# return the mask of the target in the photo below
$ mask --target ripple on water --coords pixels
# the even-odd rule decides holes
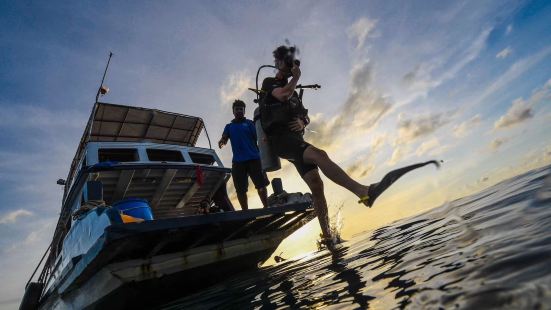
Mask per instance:
[[[265,309],[288,308],[393,308],[432,309],[447,308],[484,309],[492,308],[535,309],[551,308],[551,167],[545,167],[512,178],[474,195],[459,199],[427,212],[357,236],[343,244],[335,254],[331,255],[326,251],[318,252],[296,261],[289,261],[231,278],[224,282],[166,304],[162,309],[223,308],[261,308]]]

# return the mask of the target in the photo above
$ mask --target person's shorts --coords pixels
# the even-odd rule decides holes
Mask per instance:
[[[304,162],[303,156],[304,152],[310,145],[308,142],[305,142],[301,133],[285,132],[280,134],[270,135],[269,140],[272,151],[276,153],[277,156],[288,160],[293,163],[302,178],[307,172],[318,168],[315,164],[309,164]]]
[[[246,193],[248,190],[248,177],[249,175],[254,184],[256,189],[259,189],[268,186],[270,183],[265,172],[262,169],[261,163],[259,159],[255,160],[251,160],[243,162],[232,162],[232,176],[235,188],[237,193]]]

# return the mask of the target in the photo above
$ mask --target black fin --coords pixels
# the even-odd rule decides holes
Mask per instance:
[[[434,164],[438,168],[440,168],[440,161],[433,160],[422,163],[415,164],[397,169],[389,172],[384,176],[380,182],[376,183],[370,185],[368,195],[369,196],[368,205],[372,206],[376,199],[395,182],[401,177],[409,172],[427,165],[430,164]]]

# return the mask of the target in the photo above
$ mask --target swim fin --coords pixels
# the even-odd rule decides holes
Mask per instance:
[[[429,164],[434,164],[438,169],[440,166],[440,162],[435,160],[431,160],[423,163],[420,163],[400,168],[389,172],[383,178],[380,182],[371,184],[368,190],[368,195],[361,197],[358,203],[362,203],[369,207],[373,205],[376,199],[396,181],[401,177],[407,173],[414,170],[422,167]]]

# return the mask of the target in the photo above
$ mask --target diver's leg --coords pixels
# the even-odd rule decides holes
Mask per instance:
[[[313,203],[321,228],[323,236],[326,240],[330,240],[331,236],[329,220],[328,211],[326,200],[324,194],[324,187],[323,182],[321,178],[317,169],[314,169],[307,172],[302,176],[304,180],[310,189],[312,193]]]
[[[363,185],[355,181],[351,178],[335,163],[330,159],[326,152],[310,145],[304,152],[303,158],[306,163],[312,163],[318,166],[327,177],[337,184],[342,186],[350,191],[360,198],[359,202],[363,203],[367,206],[372,206],[376,199],[397,180],[404,175],[409,172],[429,164],[434,164],[438,167],[440,166],[439,162],[434,160],[408,166],[394,170],[386,174],[380,182],[372,184],[368,186]]]
[[[306,148],[303,154],[304,162],[317,165],[322,170],[323,174],[329,178],[330,180],[343,187],[360,197],[366,193],[368,187],[361,184],[352,179],[346,172],[330,159],[326,152],[311,145]]]

